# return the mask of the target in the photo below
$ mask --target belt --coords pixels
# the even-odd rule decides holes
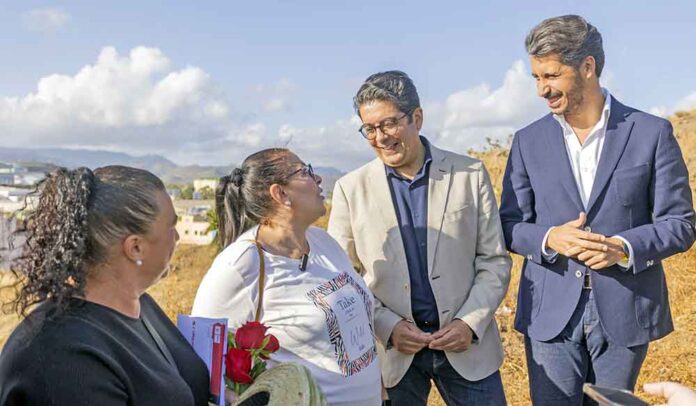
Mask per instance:
[[[592,289],[592,285],[591,278],[590,274],[585,274],[583,280],[583,289]]]

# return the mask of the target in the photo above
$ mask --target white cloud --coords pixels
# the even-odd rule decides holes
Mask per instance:
[[[654,106],[648,110],[648,113],[661,117],[666,117],[669,115],[668,111],[669,111],[667,107],[665,106]]]
[[[691,110],[696,109],[696,92],[693,92],[678,101],[675,105],[674,111],[687,111]]]
[[[278,133],[278,137],[281,142],[289,142],[297,135],[302,131],[297,129],[288,124],[284,124],[279,127]]]
[[[488,84],[484,83],[469,89],[456,92],[448,96],[444,104],[445,116],[442,125],[446,128],[472,127],[481,126],[520,125],[525,123],[531,115],[538,112],[540,104],[536,95],[534,81],[526,70],[522,61],[517,61],[506,73],[502,86],[492,90]]]
[[[288,101],[282,98],[273,98],[266,101],[264,105],[264,109],[269,112],[289,111],[289,106]]]
[[[25,27],[32,31],[46,33],[51,33],[59,31],[67,26],[71,19],[71,17],[67,12],[60,8],[40,8],[27,11],[22,15]]]
[[[138,155],[147,154],[160,154],[181,163],[222,164],[239,161],[254,150],[287,144],[289,138],[278,137],[275,126],[269,130],[267,122],[261,122],[253,109],[248,107],[245,99],[245,111],[235,111],[227,97],[203,68],[192,66],[176,68],[166,55],[157,48],[137,47],[122,55],[114,47],[104,47],[94,62],[83,67],[73,74],[51,74],[39,79],[35,91],[22,96],[0,96],[0,147],[67,147],[119,151]],[[297,87],[288,80],[283,79],[258,89],[267,97],[290,97]],[[289,99],[282,99],[283,108],[289,108]]]
[[[454,92],[443,101],[432,101],[423,103],[424,115],[424,125],[423,132],[437,146],[465,154],[469,149],[486,146],[487,138],[504,140],[516,130],[539,118],[548,112],[543,102],[536,94],[535,82],[522,61],[516,61],[505,74],[501,85],[496,89],[485,83]],[[289,124],[281,126],[277,135],[279,139],[291,140],[289,147],[304,159],[321,166],[332,166],[345,170],[353,169],[373,158],[374,154],[366,141],[358,134],[357,129],[361,124],[357,115],[349,119],[338,120],[333,125],[313,128],[296,128]]]
[[[535,83],[523,61],[517,60],[506,73],[500,87],[492,88],[486,82],[468,89],[457,91],[448,96],[445,101],[428,103],[424,106],[425,116],[424,132],[430,136],[440,146],[462,152],[485,145],[487,138],[500,139],[505,138],[516,130],[547,113],[544,105],[536,94]]]
[[[310,128],[298,128],[289,124],[281,125],[277,135],[280,146],[286,146],[296,153],[303,159],[317,166],[330,166],[345,170],[354,169],[375,157],[367,141],[357,132],[361,122],[356,115],[350,118],[338,120],[330,125]]]
[[[649,109],[648,112],[655,115],[662,117],[667,117],[677,112],[682,111],[690,111],[696,108],[696,92],[694,92],[678,100],[670,107],[663,105],[659,106],[655,106]]]
[[[265,137],[266,133],[266,126],[262,123],[255,123],[245,127],[241,132],[241,137],[245,144],[251,147],[257,147],[261,145],[262,141]]]
[[[197,67],[187,67],[174,71],[169,60],[158,48],[135,47],[128,55],[121,55],[112,47],[104,47],[95,63],[85,66],[73,75],[53,74],[40,79],[36,91],[21,97],[0,97],[0,144],[7,146],[42,146],[79,145],[90,148],[121,146],[124,151],[167,152],[177,147],[177,142],[188,143],[194,140],[207,141],[224,138],[226,133],[235,128],[228,105],[205,71]]]
[[[374,154],[368,144],[357,132],[361,120],[355,115],[324,125],[299,127],[290,122],[280,123],[255,114],[244,98],[245,112],[236,111],[208,73],[199,67],[176,68],[163,52],[155,48],[137,47],[124,56],[111,47],[104,47],[94,63],[85,66],[74,74],[52,74],[40,79],[35,92],[22,96],[0,96],[0,145],[21,147],[42,146],[67,146],[118,151],[136,154],[156,153],[182,163],[217,164],[236,163],[255,150],[286,145],[306,160],[318,166],[332,166],[345,170],[353,169],[373,158]],[[487,138],[505,138],[514,131],[546,113],[545,105],[536,95],[534,82],[522,61],[517,61],[508,69],[498,87],[485,83],[453,92],[443,100],[424,102],[425,120],[424,133],[438,146],[460,152],[485,145]],[[282,105],[290,108],[296,87],[286,78],[271,84],[260,85],[250,90],[262,100],[282,99]]]
[[[273,113],[278,112],[290,112],[292,109],[292,105],[291,101],[298,88],[295,84],[286,78],[283,78],[269,85],[267,84],[257,85],[253,87],[253,91],[262,99],[262,106],[264,111]]]

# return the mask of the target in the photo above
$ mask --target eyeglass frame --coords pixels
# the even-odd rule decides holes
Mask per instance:
[[[312,167],[311,163],[307,163],[305,164],[304,164],[298,169],[292,172],[288,175],[286,177],[287,181],[288,180],[293,176],[303,171],[307,172],[305,174],[312,178],[312,179],[316,181],[316,176],[317,176]]]
[[[362,131],[365,129],[366,124],[363,124],[357,131],[366,139],[370,141],[376,139],[376,132],[378,128],[382,134],[392,136],[396,134],[396,129],[398,128],[398,124],[400,120],[408,116],[410,117],[413,113],[413,111],[404,113],[398,118],[392,117],[387,118],[381,121],[378,125],[372,126],[374,129],[375,135],[374,137],[370,137]],[[394,126],[395,124],[394,130],[390,130],[389,132],[385,132],[382,126],[384,126],[386,121],[391,119],[395,119]]]

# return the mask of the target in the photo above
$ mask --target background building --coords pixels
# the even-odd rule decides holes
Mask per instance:
[[[207,231],[209,224],[204,216],[187,214],[179,217],[176,228],[180,238],[179,243],[183,244],[206,245],[212,243],[215,234],[212,232],[208,233]]]
[[[206,178],[202,179],[195,179],[193,182],[194,191],[199,192],[206,187],[211,189],[213,192],[217,187],[218,183],[218,179]]]

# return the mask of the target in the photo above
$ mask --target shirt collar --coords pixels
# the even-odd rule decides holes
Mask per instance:
[[[611,95],[606,88],[601,88],[604,99],[604,103],[602,113],[599,120],[593,128],[590,133],[591,134],[598,130],[600,128],[606,128],[611,111]],[[570,126],[565,119],[564,115],[560,114],[553,114],[554,119],[560,124],[563,130],[564,136],[566,138],[571,135],[574,135],[574,132]]]
[[[426,170],[428,166],[432,160],[431,150],[429,141],[423,136],[419,136],[421,142],[424,147],[425,151],[424,160],[423,164],[416,175],[413,180],[414,181],[420,178],[425,175]],[[398,174],[394,168],[386,165],[385,166],[387,176],[392,176],[396,177],[400,179],[406,179]]]

